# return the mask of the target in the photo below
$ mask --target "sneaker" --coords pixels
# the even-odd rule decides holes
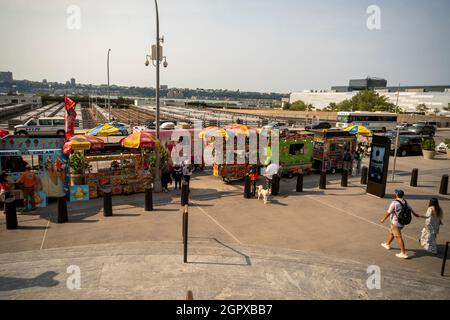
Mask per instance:
[[[386,244],[387,243],[383,243],[380,245],[386,249],[386,250],[390,250],[391,249],[390,245]]]
[[[399,253],[395,255],[397,256],[396,257],[403,259],[408,259],[408,255],[404,253]]]

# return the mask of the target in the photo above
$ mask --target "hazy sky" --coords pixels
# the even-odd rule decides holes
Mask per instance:
[[[330,0],[324,1],[280,0],[159,0],[161,34],[165,36],[164,52],[170,67],[162,70],[162,83],[174,87],[239,89],[259,91],[288,92],[314,88],[328,88],[333,85],[346,85],[350,78],[372,76],[388,78],[388,85],[450,84],[450,18],[450,0],[419,1],[413,0]],[[155,67],[144,67],[144,57],[155,37],[155,13],[153,0],[0,0],[0,70],[13,72],[15,79],[59,81],[64,82],[74,76],[79,83],[106,84],[106,52],[111,47],[111,83],[122,85],[155,86]],[[378,5],[381,10],[381,30],[369,30],[365,24],[369,16],[366,12],[368,5]],[[69,30],[65,24],[69,16],[66,9],[72,4],[81,7],[81,29]]]

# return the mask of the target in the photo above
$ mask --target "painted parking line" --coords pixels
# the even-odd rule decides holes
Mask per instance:
[[[313,200],[331,208],[332,208],[340,212],[353,217],[360,220],[371,224],[383,229],[388,230],[389,230],[389,228],[379,223],[376,223],[370,220],[363,217],[361,217],[350,212],[337,207],[331,204],[327,203],[312,196],[308,195],[305,196],[312,200]],[[407,235],[403,233],[403,236],[411,240],[416,241],[417,241],[417,239]]]
[[[204,214],[210,219],[223,230],[239,244],[242,244],[242,242],[232,233],[222,225],[215,219],[207,213],[204,209],[199,206],[195,204],[192,204],[196,207]]]
[[[42,250],[44,245],[45,240],[47,232],[50,222],[50,220],[49,220],[46,226],[43,237],[40,248],[40,250]]]

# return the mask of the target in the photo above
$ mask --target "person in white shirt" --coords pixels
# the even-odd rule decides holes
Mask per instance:
[[[272,183],[273,177],[274,175],[278,174],[280,168],[278,164],[274,163],[270,163],[267,167],[264,174],[267,180],[267,186],[270,191],[272,187]]]
[[[182,171],[183,173],[183,177],[184,181],[188,184],[188,188],[190,191],[189,185],[190,187],[190,181],[193,171],[192,165],[191,165],[187,160],[183,162],[183,167]]]
[[[394,239],[397,239],[401,252],[395,255],[399,258],[406,259],[409,257],[406,253],[405,247],[401,232],[404,227],[398,220],[398,216],[402,210],[403,206],[407,206],[411,212],[414,216],[419,217],[413,210],[404,198],[404,193],[402,190],[396,189],[394,193],[395,193],[395,200],[391,202],[390,206],[381,221],[382,224],[389,218],[391,223],[388,235],[386,242],[380,245],[389,251],[391,248],[391,244]]]

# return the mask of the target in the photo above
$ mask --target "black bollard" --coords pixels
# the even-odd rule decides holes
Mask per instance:
[[[188,205],[186,205],[183,212],[183,256],[183,262],[186,263],[187,263],[188,245],[188,216],[189,218],[188,211]]]
[[[107,217],[113,216],[112,205],[112,195],[111,191],[107,192],[105,192],[103,193],[104,207],[103,214],[106,218]]]
[[[448,191],[448,187],[449,177],[448,175],[443,175],[441,181],[440,187],[439,194],[446,195],[447,195]]]
[[[251,189],[251,183],[250,176],[248,175],[246,175],[245,178],[244,195],[245,200],[246,199],[250,199],[252,198]]]
[[[273,196],[279,195],[280,185],[280,179],[279,175],[275,174],[272,178],[272,191],[271,195],[275,195]]]
[[[57,223],[63,223],[68,222],[67,200],[67,197],[65,196],[58,198],[58,206],[57,219]]]
[[[150,187],[146,187],[145,190],[145,211],[153,211],[153,201],[152,188]]]
[[[359,182],[363,185],[367,185],[368,175],[368,167],[364,166],[362,167],[361,176],[361,182]]]
[[[445,267],[448,253],[448,250],[450,242],[446,242],[445,250],[444,254],[443,259],[441,270],[441,276],[444,276],[445,271]]]
[[[342,171],[341,182],[341,187],[348,187],[348,170],[343,169],[345,170]]]
[[[412,171],[410,186],[415,187],[417,187],[418,183],[418,169],[416,168],[415,167]]]
[[[17,215],[15,198],[14,197],[10,197],[5,200],[5,210],[4,212],[6,216],[6,226],[8,230],[17,229],[18,227]]]
[[[303,192],[303,174],[301,173],[299,173],[297,177],[296,192]]]
[[[181,188],[181,206],[184,206],[189,204],[189,188],[188,183],[184,182],[183,182]]]
[[[322,171],[320,175],[319,189],[326,189],[326,172]]]

